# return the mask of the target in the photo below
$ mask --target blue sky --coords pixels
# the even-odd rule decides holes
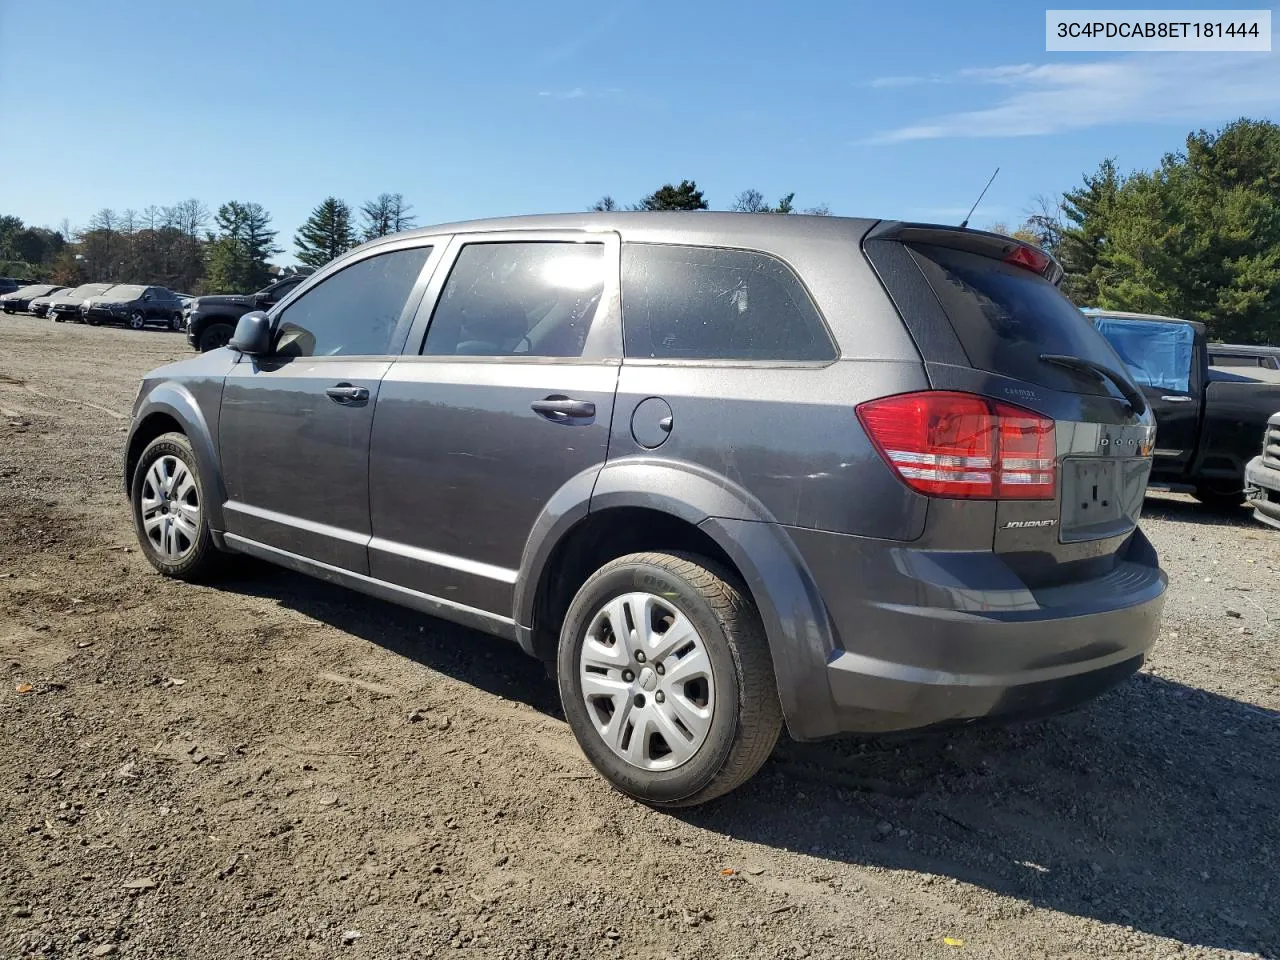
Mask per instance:
[[[603,193],[629,203],[667,181],[695,178],[714,207],[724,208],[746,187],[850,215],[957,221],[998,164],[1002,169],[973,223],[1017,222],[1038,194],[1058,194],[1110,155],[1125,169],[1152,166],[1193,128],[1218,126],[1240,115],[1275,118],[1280,107],[1280,54],[1049,54],[1044,51],[1044,5],[937,2],[576,2],[462,2],[170,0],[0,0],[0,210],[40,225],[81,224],[99,207],[139,208],[197,197],[213,208],[229,199],[259,201],[271,211],[285,248],[310,208],[331,193],[356,205],[382,191],[403,192],[422,224],[484,216],[583,209]]]

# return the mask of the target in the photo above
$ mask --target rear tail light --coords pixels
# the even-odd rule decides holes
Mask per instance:
[[[937,497],[968,499],[1054,499],[1056,490],[1054,421],[1033,411],[972,394],[941,391],[926,391],[883,398],[858,405],[855,412],[880,454],[910,488],[924,494]]]

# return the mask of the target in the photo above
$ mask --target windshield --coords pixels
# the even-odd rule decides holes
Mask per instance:
[[[1116,357],[1075,306],[1053,284],[1029,270],[966,251],[914,243],[910,247],[946,313],[971,364],[979,369],[1063,391],[1111,395],[1107,385],[1039,360],[1042,354],[1068,355],[1114,368]]]
[[[1134,379],[1140,384],[1153,389],[1189,393],[1195,334],[1194,328],[1187,324],[1098,316],[1091,321],[1125,363]]]
[[[138,285],[132,285],[122,284],[112,287],[109,291],[109,299],[120,302],[134,300],[141,297],[145,288]]]
[[[100,294],[111,288],[112,284],[100,283],[93,283],[80,286],[61,295],[67,299],[74,298],[83,298],[94,295]]]

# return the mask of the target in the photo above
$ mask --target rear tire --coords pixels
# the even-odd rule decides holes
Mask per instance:
[[[733,790],[754,775],[769,756],[781,731],[782,716],[768,644],[757,610],[735,578],[699,556],[642,552],[622,557],[603,566],[586,581],[572,601],[561,632],[557,661],[560,696],[569,725],[589,761],[617,789],[643,802],[662,808],[698,805]],[[617,634],[611,626],[618,620],[623,626]]]
[[[215,322],[202,331],[199,338],[199,348],[202,353],[225,346],[229,341],[234,333],[234,328],[228,324]]]
[[[1214,510],[1226,511],[1240,506],[1246,501],[1243,486],[1235,487],[1231,481],[1218,481],[1198,484],[1193,492],[1193,496],[1207,507]]]
[[[179,313],[172,316],[169,323],[170,329],[175,332],[181,332],[183,328],[183,316]]]
[[[157,571],[171,578],[196,582],[209,579],[221,570],[223,557],[214,544],[207,517],[207,493],[190,440],[183,433],[169,432],[150,442],[140,456],[131,482],[131,499],[136,533],[144,555]]]

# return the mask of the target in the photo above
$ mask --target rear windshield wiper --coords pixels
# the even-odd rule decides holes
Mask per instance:
[[[1147,410],[1147,404],[1143,395],[1127,378],[1109,367],[1091,360],[1068,355],[1043,354],[1038,358],[1044,362],[1063,367],[1092,377],[1100,381],[1108,380],[1117,387],[1136,415],[1140,416]]]

